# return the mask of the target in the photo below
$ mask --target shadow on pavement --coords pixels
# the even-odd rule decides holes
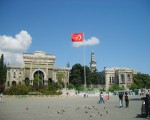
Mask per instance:
[[[134,118],[146,118],[146,115],[136,114],[138,115]]]

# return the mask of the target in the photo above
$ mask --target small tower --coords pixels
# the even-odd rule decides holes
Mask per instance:
[[[91,71],[97,70],[96,69],[96,63],[94,53],[92,49],[91,58],[90,67]]]

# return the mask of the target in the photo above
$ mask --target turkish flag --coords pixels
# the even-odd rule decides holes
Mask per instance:
[[[84,38],[83,37],[83,33],[75,33],[71,35],[72,41],[73,42],[82,42]]]

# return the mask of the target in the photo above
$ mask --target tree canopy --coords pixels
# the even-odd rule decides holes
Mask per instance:
[[[0,60],[0,93],[4,91],[5,84],[6,80],[6,75],[7,71],[6,66],[4,63],[4,56],[2,53]]]
[[[76,87],[80,87],[84,85],[85,81],[84,83],[84,66],[83,66],[80,64],[77,64],[73,65],[73,66],[70,72],[70,80],[69,80],[71,84],[72,84]],[[86,82],[87,86],[92,85],[97,85],[102,83],[102,76],[101,72],[97,72],[97,70],[96,70],[92,72],[90,68],[87,66],[85,66],[86,76]]]

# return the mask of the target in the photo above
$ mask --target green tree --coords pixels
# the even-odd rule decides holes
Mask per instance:
[[[101,72],[99,72],[96,70],[95,69],[92,73],[92,78],[91,76],[92,80],[91,78],[91,83],[95,85],[99,85],[102,84],[102,77]]]
[[[115,84],[109,87],[109,91],[114,92],[112,91],[119,90],[123,90],[125,89],[121,87],[120,88],[118,84]]]
[[[75,64],[72,68],[70,74],[70,79],[69,79],[71,84],[72,84],[77,88],[78,86],[78,88],[84,85],[85,81],[84,80],[84,66],[82,66],[79,64]],[[101,72],[99,72],[96,70],[92,72],[90,68],[87,66],[85,66],[86,74],[86,84],[89,85],[95,85],[102,84],[102,76]]]
[[[33,83],[34,85],[38,85],[39,83],[39,76],[40,75],[36,74],[35,73]]]
[[[84,78],[83,80],[84,76],[84,71],[83,67],[79,64],[75,64],[72,68],[70,72],[70,76],[69,80],[70,78],[70,83],[72,83],[75,87],[79,87],[84,84]]]
[[[5,64],[4,63],[4,56],[2,53],[0,60],[0,93],[4,91],[6,80],[7,69]]]
[[[138,87],[136,88],[142,88],[140,89],[145,88],[150,88],[150,76],[147,74],[138,73],[138,74],[133,77],[134,84]]]
[[[56,77],[58,81],[59,86],[63,86],[64,88],[64,84],[63,79],[65,79],[65,73],[63,72],[58,72],[56,76]]]

